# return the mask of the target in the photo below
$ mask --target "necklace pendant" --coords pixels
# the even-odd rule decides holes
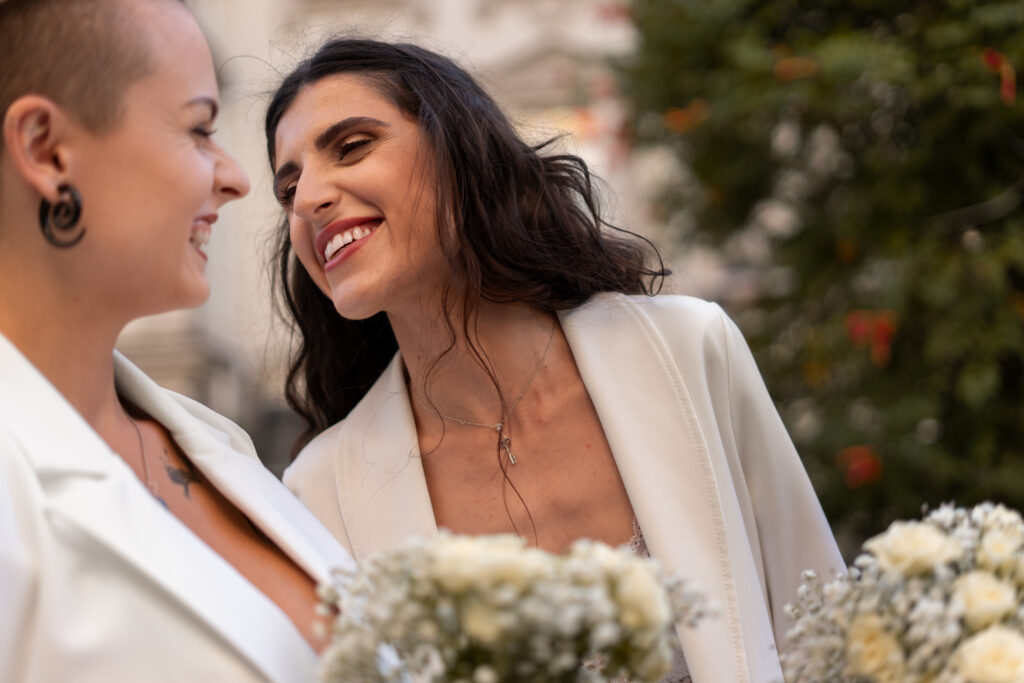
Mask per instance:
[[[509,460],[512,465],[516,465],[517,461],[515,457],[510,448],[511,444],[511,440],[510,437],[504,435],[500,435],[498,444],[500,448],[504,448],[508,456]]]

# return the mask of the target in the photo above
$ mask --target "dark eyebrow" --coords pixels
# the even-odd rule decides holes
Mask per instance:
[[[188,101],[187,106],[206,105],[210,108],[210,120],[216,119],[219,111],[219,106],[216,100],[208,96],[200,96]]]
[[[318,151],[322,151],[328,147],[339,137],[351,129],[361,126],[368,125],[380,127],[388,127],[387,123],[371,117],[349,117],[333,124],[317,135],[314,141],[314,145]],[[298,169],[297,163],[287,161],[274,175],[274,188],[282,181],[281,180]]]
[[[332,142],[345,132],[352,128],[364,125],[387,127],[386,123],[377,119],[369,117],[349,117],[333,124],[326,129],[317,136],[314,142],[317,150],[321,151],[328,147]]]

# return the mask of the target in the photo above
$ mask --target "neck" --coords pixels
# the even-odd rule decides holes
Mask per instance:
[[[62,291],[59,274],[49,272],[36,261],[5,257],[0,253],[0,292],[4,293],[0,303],[0,331],[57,389],[100,435],[109,442],[124,430],[124,412],[116,395],[113,370],[113,350],[118,334],[126,322],[111,317],[109,301],[102,306],[90,306],[86,296],[79,292]]]
[[[527,304],[481,302],[477,315],[470,323],[468,338],[459,321],[455,323],[455,347],[438,361],[438,357],[451,344],[451,338],[439,314],[403,316],[388,313],[409,377],[409,384],[417,417],[431,414],[432,407],[443,414],[490,424],[504,419],[503,410],[508,410],[538,368],[556,324],[552,315]],[[473,344],[489,363],[494,380],[473,354]]]

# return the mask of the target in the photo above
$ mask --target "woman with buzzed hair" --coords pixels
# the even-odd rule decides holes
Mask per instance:
[[[191,15],[178,0],[9,0],[0,5],[0,419],[0,682],[231,681],[309,681],[316,665],[315,584],[351,558],[310,513],[261,465],[245,432],[197,403],[162,389],[113,349],[120,330],[137,317],[200,304],[209,296],[205,249],[221,206],[248,193],[249,181],[235,161],[211,138],[219,97],[209,48]]]

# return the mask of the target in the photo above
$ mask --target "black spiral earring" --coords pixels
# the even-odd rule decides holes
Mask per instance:
[[[84,237],[85,227],[79,225],[82,208],[82,200],[78,191],[69,184],[61,184],[58,188],[58,200],[53,204],[43,198],[40,205],[39,220],[44,237],[52,245],[59,248],[69,248],[74,246]]]

